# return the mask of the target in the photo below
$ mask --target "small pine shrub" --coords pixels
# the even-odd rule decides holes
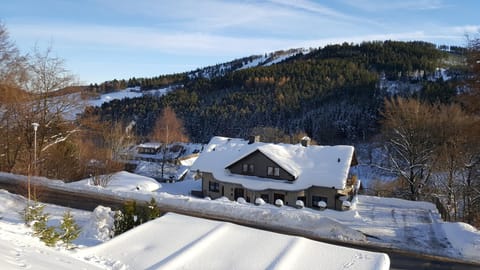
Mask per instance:
[[[57,231],[55,227],[51,226],[47,226],[41,233],[39,236],[40,240],[46,244],[48,246],[53,247],[60,239],[60,235]]]
[[[35,201],[32,205],[28,204],[23,210],[21,214],[22,218],[24,222],[28,227],[32,227],[34,222],[40,220],[41,218],[44,214],[43,213],[45,205],[43,205]]]
[[[49,218],[49,214],[45,213],[43,213],[43,209],[42,207],[42,211],[38,213],[38,214],[32,222],[31,222],[34,233],[35,236],[40,237],[42,236],[44,232],[47,228],[48,227],[47,224]]]
[[[60,230],[60,235],[59,237],[66,246],[67,250],[68,249],[72,247],[72,241],[76,239],[79,235],[81,231],[78,225],[75,221],[70,211],[68,211],[64,213],[62,221],[59,228]]]
[[[54,246],[61,239],[66,245],[70,249],[72,241],[78,237],[80,233],[80,230],[73,217],[69,211],[64,214],[62,222],[59,228],[52,226],[48,226],[49,214],[43,212],[45,206],[36,202],[32,205],[27,205],[21,213],[23,219],[26,226],[33,228],[33,235],[37,237],[48,246]]]
[[[150,201],[147,205],[147,212],[148,220],[152,220],[161,216],[161,212],[160,209],[157,204],[156,200],[153,198],[152,197]]]
[[[161,212],[154,198],[152,198],[149,203],[145,204],[137,205],[136,201],[131,201],[125,202],[123,206],[123,210],[117,211],[114,217],[114,235],[116,236],[144,223],[154,219],[161,216]]]

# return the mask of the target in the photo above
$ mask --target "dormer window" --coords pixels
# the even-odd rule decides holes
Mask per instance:
[[[244,163],[242,166],[242,172],[245,174],[253,174],[254,172],[254,164],[248,164]]]
[[[267,176],[272,176],[279,177],[280,175],[280,168],[278,167],[274,167],[268,166],[267,169]]]

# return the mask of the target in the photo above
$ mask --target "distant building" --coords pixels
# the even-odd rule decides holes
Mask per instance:
[[[309,138],[304,138],[300,144],[277,144],[260,142],[259,137],[253,137],[249,140],[220,137],[213,137],[191,168],[192,171],[197,171],[202,179],[202,191],[204,196],[208,196],[215,199],[224,196],[232,200],[242,197],[247,201],[254,202],[256,198],[261,198],[268,203],[273,203],[280,198],[284,204],[294,206],[301,200],[306,207],[316,208],[325,203],[327,208],[341,210],[343,206],[343,202],[351,200],[357,191],[358,185],[356,177],[349,174],[350,167],[357,165],[353,146],[340,145],[336,146],[327,146],[309,145]]]
[[[144,154],[153,155],[158,154],[162,146],[162,143],[149,142],[147,143],[143,143],[137,146],[137,150],[138,154]]]

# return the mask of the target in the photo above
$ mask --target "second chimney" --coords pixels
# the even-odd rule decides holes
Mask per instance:
[[[306,136],[302,138],[301,141],[301,145],[305,147],[308,147],[310,144],[311,139],[307,136]]]
[[[249,144],[251,144],[255,143],[260,142],[260,136],[258,135],[253,135],[249,136]]]

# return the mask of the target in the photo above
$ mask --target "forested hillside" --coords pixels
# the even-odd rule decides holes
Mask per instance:
[[[446,82],[433,76],[437,67],[444,66],[448,55],[445,51],[437,49],[435,45],[423,42],[406,42],[387,41],[383,42],[368,42],[355,45],[351,44],[333,45],[313,50],[305,54],[300,53],[277,64],[237,70],[231,69],[219,76],[190,76],[186,73],[149,79],[156,87],[172,84],[184,86],[161,98],[146,96],[140,98],[119,100],[105,104],[99,109],[89,111],[94,114],[99,114],[103,119],[123,122],[136,121],[136,130],[139,135],[146,135],[150,133],[157,118],[165,106],[169,105],[184,122],[186,130],[192,141],[206,142],[214,135],[245,137],[256,127],[270,127],[287,136],[303,131],[321,144],[350,143],[367,138],[378,132],[378,121],[385,97],[390,95],[386,87],[380,87],[380,81],[401,82],[421,91],[405,91],[399,95],[415,95],[426,100],[447,102],[455,93],[452,81]],[[146,83],[148,79],[138,80],[134,78],[125,83],[130,86],[141,86],[144,90],[153,87]]]

